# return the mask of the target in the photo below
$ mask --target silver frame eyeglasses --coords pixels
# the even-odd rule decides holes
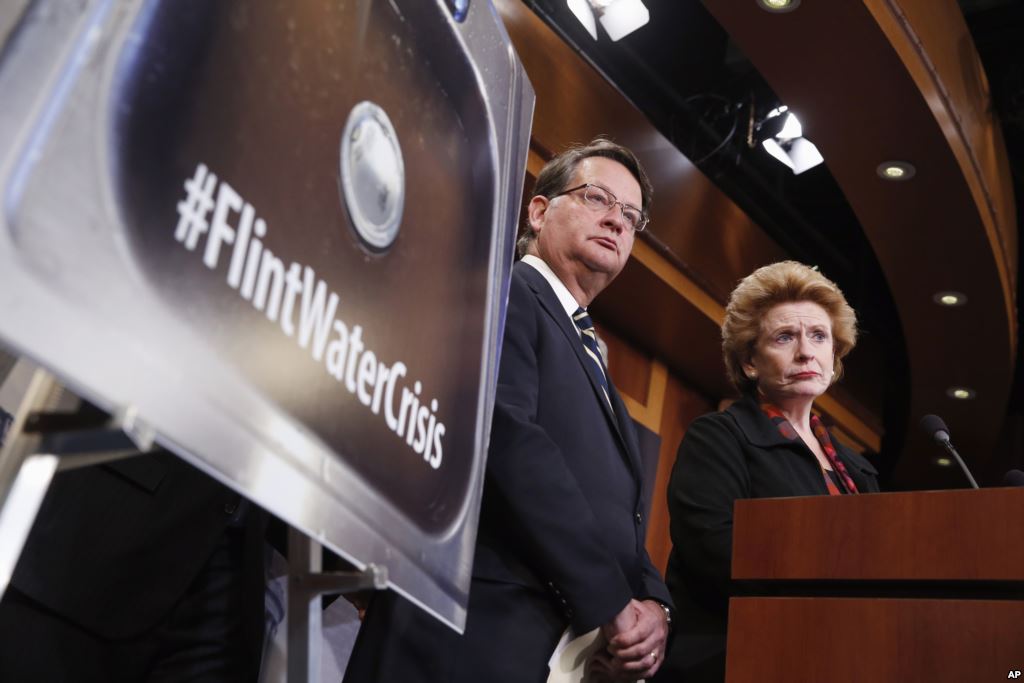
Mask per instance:
[[[614,194],[605,188],[590,183],[586,183],[566,190],[554,195],[551,199],[570,194],[584,188],[584,206],[592,210],[606,212],[617,204],[620,209],[620,213],[625,224],[634,232],[642,232],[649,223],[649,219],[641,209],[618,200]],[[638,217],[637,224],[633,223],[627,215],[627,209],[634,211]]]

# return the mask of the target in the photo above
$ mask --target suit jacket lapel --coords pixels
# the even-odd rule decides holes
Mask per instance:
[[[642,467],[640,461],[639,444],[636,438],[636,432],[632,424],[632,420],[625,405],[617,391],[609,380],[609,387],[610,395],[614,409],[614,414],[617,420],[619,437],[623,440],[630,465],[638,482],[643,482]]]
[[[543,275],[530,265],[519,263],[515,267],[521,269],[530,287],[537,297],[541,305],[566,337],[579,362],[583,366],[597,399],[626,453],[629,464],[635,475],[639,472],[638,457],[634,452],[634,447],[625,439],[624,430],[618,419],[628,419],[628,414],[625,407],[609,379],[609,396],[614,406],[614,412],[606,399],[599,379],[596,375],[598,370],[587,356],[578,332],[563,308],[560,302]]]

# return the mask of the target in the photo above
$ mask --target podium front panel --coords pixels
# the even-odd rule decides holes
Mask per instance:
[[[733,598],[730,603],[726,683],[790,683],[796,681],[828,681],[838,683],[897,683],[908,681],[954,683],[1013,680],[1012,672],[1024,669],[1024,600],[1001,600],[790,598]]]
[[[1010,582],[1024,586],[1024,545],[1013,542],[1015,532],[1024,518],[1024,488],[988,488],[984,489],[887,493],[835,497],[827,496],[740,500],[735,505],[732,578],[741,580],[764,581],[975,581]]]

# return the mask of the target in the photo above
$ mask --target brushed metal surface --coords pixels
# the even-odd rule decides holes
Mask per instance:
[[[75,391],[108,410],[131,408],[154,429],[163,444],[356,564],[386,566],[391,586],[460,631],[464,621],[501,331],[533,104],[533,90],[489,2],[473,2],[464,21],[455,23],[443,0],[335,3],[170,2],[94,0],[73,5],[47,0],[31,4],[2,47],[0,91],[11,93],[0,113],[0,310],[0,341],[50,369]],[[359,247],[341,198],[338,147],[345,120],[355,103],[370,99],[386,110],[401,143],[406,180],[402,226],[395,243],[382,255]]]

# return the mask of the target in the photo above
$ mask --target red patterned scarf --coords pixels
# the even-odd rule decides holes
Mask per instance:
[[[812,414],[810,421],[812,432],[822,448],[828,461],[849,494],[856,494],[858,491],[843,462],[839,459],[835,448],[827,430],[818,416]],[[761,410],[776,426],[782,436],[788,440],[796,440],[800,438],[794,427],[783,414],[779,408],[768,402],[762,402],[760,406]],[[823,474],[828,491],[830,495],[839,495],[843,493],[823,469]]]

